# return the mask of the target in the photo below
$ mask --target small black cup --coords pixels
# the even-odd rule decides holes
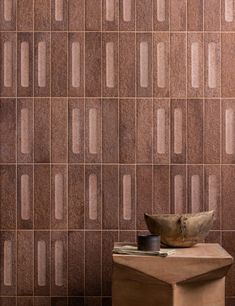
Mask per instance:
[[[154,235],[138,235],[137,239],[138,245],[138,250],[143,251],[160,251],[160,236]]]

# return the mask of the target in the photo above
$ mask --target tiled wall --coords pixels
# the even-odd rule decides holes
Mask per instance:
[[[194,212],[215,208],[217,217],[214,228],[208,240],[221,243],[231,254],[235,256],[235,4],[233,0],[34,0],[0,0],[0,7],[0,120],[0,189],[0,256],[0,305],[28,305],[66,305],[111,306],[111,249],[114,241],[134,240],[137,231],[145,230],[143,212]],[[235,306],[235,266],[229,274],[226,291],[229,306]]]

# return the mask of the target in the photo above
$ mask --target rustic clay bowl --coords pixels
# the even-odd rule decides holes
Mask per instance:
[[[154,235],[161,235],[161,243],[167,246],[172,247],[190,247],[196,244],[196,243],[203,242],[205,238],[208,234],[213,224],[214,211],[210,211],[206,212],[203,212],[191,214],[163,214],[153,215],[145,214],[145,221],[150,232]]]

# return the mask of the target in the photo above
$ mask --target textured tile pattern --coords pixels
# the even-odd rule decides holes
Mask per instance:
[[[220,242],[234,256],[235,209],[235,190],[235,17],[233,0],[19,0],[0,0],[0,215],[0,305],[7,305],[84,305],[111,306],[111,250],[114,241],[135,241],[137,233],[146,233],[143,213],[191,212],[216,209],[216,221],[207,241]],[[235,305],[235,270],[231,269],[227,282],[227,305]]]

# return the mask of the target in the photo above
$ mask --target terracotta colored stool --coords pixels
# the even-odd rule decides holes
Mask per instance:
[[[113,300],[113,306],[225,306],[225,277],[229,269],[233,262],[233,258],[218,244],[206,244],[202,243],[191,248],[177,249],[175,254],[164,258],[155,256],[130,256],[115,254],[113,256],[112,298]]]

